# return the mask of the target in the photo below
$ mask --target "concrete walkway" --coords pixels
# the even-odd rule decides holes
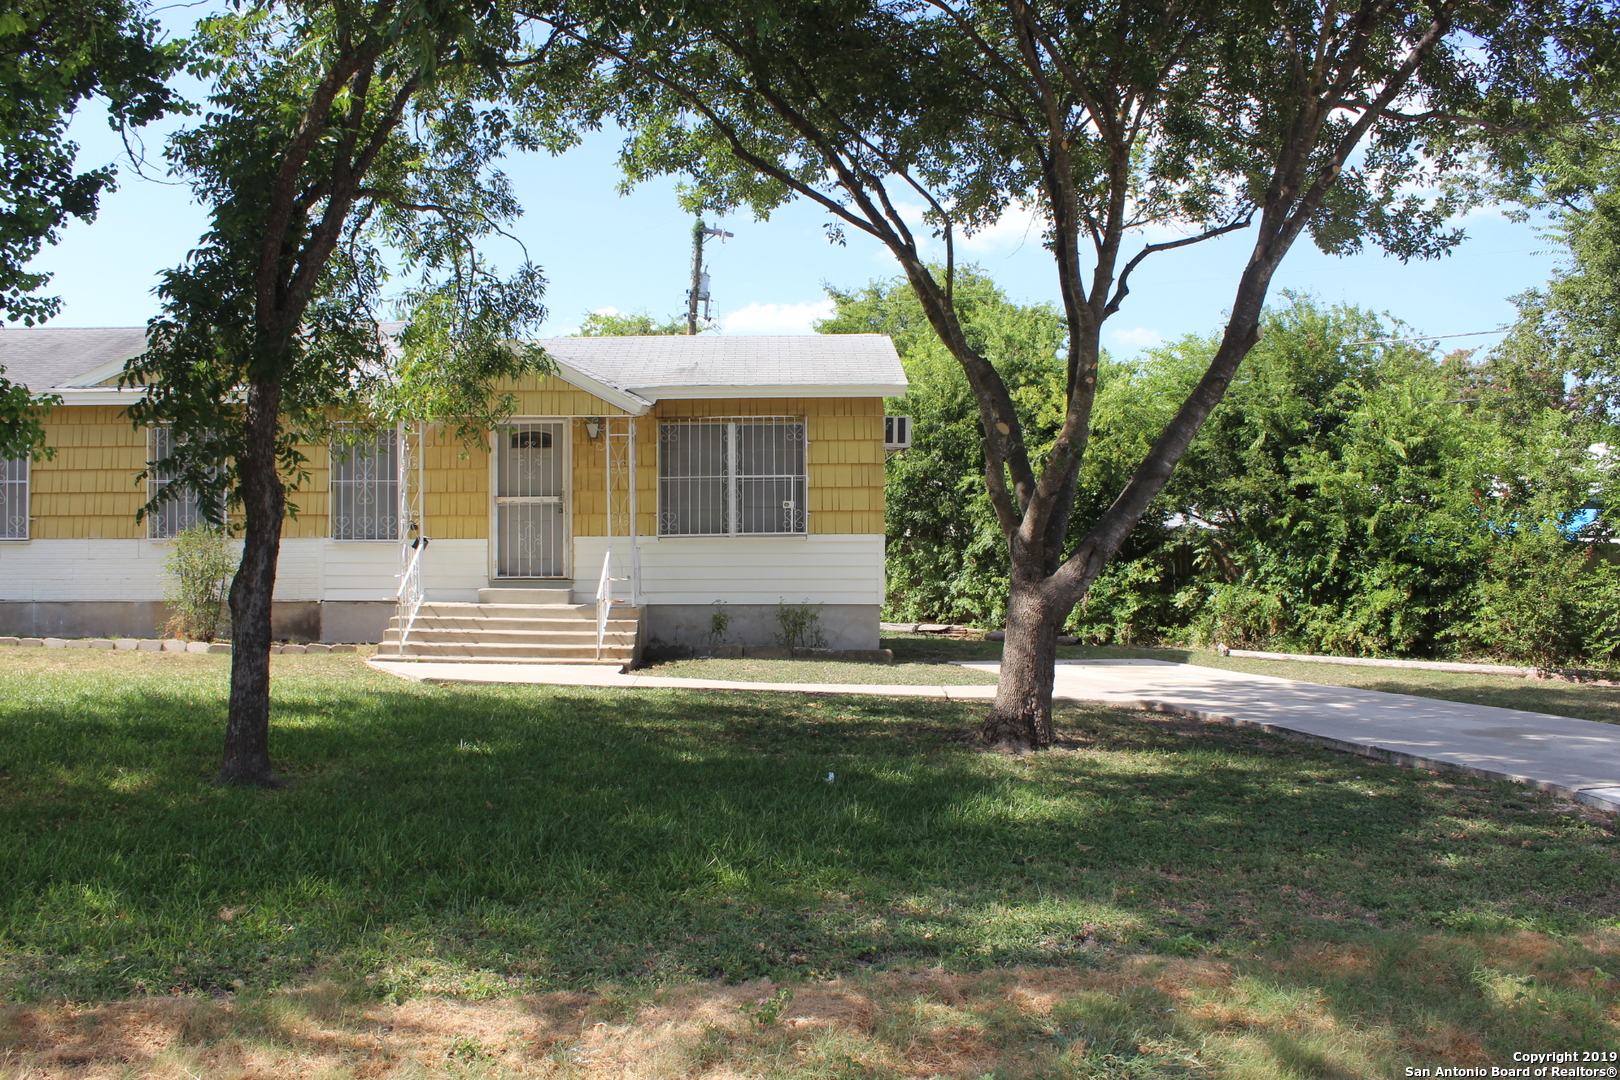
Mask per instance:
[[[1409,765],[1519,782],[1611,812],[1620,812],[1620,726],[1545,714],[1303,682],[1162,661],[1058,661],[1053,697],[1064,702],[1097,703],[1148,709],[1241,726],[1250,726],[1350,752]],[[884,684],[790,684],[666,678],[624,673],[602,666],[370,662],[376,669],[417,681],[639,688],[714,689],[936,698],[957,701],[990,701],[995,686],[915,686]],[[962,666],[996,673],[995,662],[968,662]]]

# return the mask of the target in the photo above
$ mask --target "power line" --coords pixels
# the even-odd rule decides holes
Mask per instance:
[[[1486,335],[1509,332],[1512,327],[1504,327],[1492,330],[1473,332],[1442,335],[1423,335],[1396,339],[1385,338],[1345,343],[1343,347],[1363,345],[1400,343],[1420,341],[1425,341]]]

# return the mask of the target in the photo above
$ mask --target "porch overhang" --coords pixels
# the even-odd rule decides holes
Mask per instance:
[[[642,396],[608,384],[570,366],[566,362],[552,358],[556,364],[556,377],[605,401],[616,406],[629,415],[638,416],[646,415],[652,409],[653,401]]]

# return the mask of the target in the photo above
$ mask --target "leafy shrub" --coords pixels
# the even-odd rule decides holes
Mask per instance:
[[[711,650],[718,648],[726,644],[730,625],[733,617],[725,608],[726,601],[718,599],[712,602],[712,610],[708,627],[702,636],[705,647]]]
[[[1567,665],[1586,656],[1588,636],[1603,638],[1601,626],[1612,618],[1612,585],[1607,590],[1598,576],[1582,573],[1588,553],[1550,530],[1533,530],[1500,543],[1476,588],[1473,615],[1455,633],[1464,651],[1547,668]]]
[[[210,641],[229,634],[228,594],[238,559],[235,547],[222,527],[207,525],[198,525],[182,531],[173,538],[164,568],[170,582],[166,599],[171,615],[165,626],[166,633],[183,640]]]
[[[779,631],[774,635],[777,645],[790,648],[826,648],[829,642],[820,624],[820,605],[805,604],[801,605],[790,605],[781,600],[775,613]]]
[[[1283,601],[1275,593],[1232,583],[1218,583],[1210,591],[1197,621],[1198,637],[1210,643],[1222,643],[1230,647],[1261,648],[1271,644],[1283,633],[1285,626]]]

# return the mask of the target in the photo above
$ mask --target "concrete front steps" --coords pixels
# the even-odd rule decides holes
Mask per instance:
[[[600,657],[596,649],[596,605],[573,603],[573,588],[495,588],[480,589],[478,603],[424,602],[402,651],[399,645],[401,622],[396,614],[375,654],[378,659],[444,662],[594,664],[625,666],[636,661],[641,610],[618,603],[610,613]]]

